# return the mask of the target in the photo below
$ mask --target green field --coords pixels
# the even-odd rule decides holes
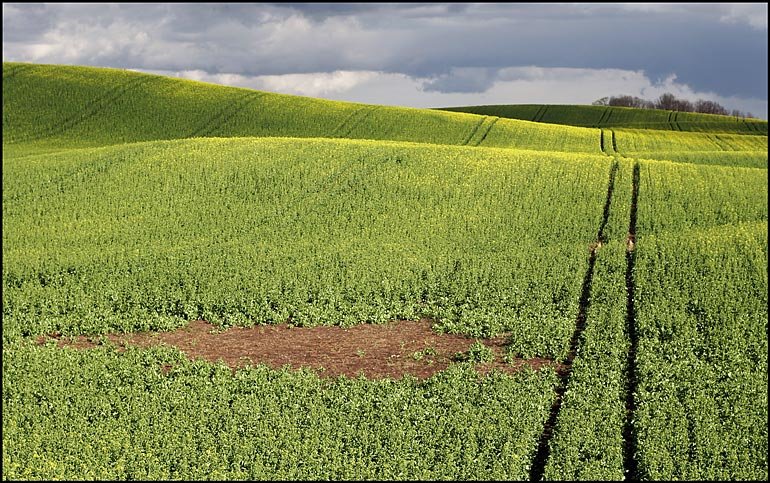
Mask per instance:
[[[742,134],[767,136],[767,121],[729,116],[651,109],[642,109],[608,106],[548,105],[489,105],[487,106],[468,106],[443,108],[444,111],[460,112],[545,123],[586,127],[609,128],[613,127],[654,130]]]
[[[767,122],[592,106],[483,106],[462,112],[366,105],[276,94],[111,69],[3,63],[3,479],[219,479],[700,480],[768,479],[767,324]],[[65,338],[179,329],[201,318],[223,330],[287,323],[295,330],[430,319],[434,332],[484,340],[503,337],[507,362],[547,360],[562,366],[478,375],[474,361],[456,362],[427,379],[326,378],[311,370],[274,369],[260,363],[232,370],[221,362],[191,361],[175,347],[122,348],[108,342],[86,350],[35,341],[56,332]]]

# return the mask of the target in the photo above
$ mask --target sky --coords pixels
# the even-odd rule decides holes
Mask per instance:
[[[631,95],[653,100],[667,91],[688,100],[706,99],[768,119],[768,3],[678,4],[631,3],[627,4],[479,3],[475,4],[401,3],[279,3],[37,4],[3,3],[3,60],[121,68],[275,92],[375,104],[421,107],[502,104],[588,104],[604,96]]]

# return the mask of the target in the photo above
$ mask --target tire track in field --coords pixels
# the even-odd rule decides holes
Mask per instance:
[[[605,135],[605,129],[600,129],[600,148],[603,153],[608,156],[612,156],[615,152],[609,152],[608,144],[611,142],[609,138],[612,136]]]
[[[541,112],[544,111],[545,107],[545,105],[541,105],[535,113],[535,114],[531,120],[533,122],[538,122],[538,116],[540,116]]]
[[[480,138],[474,145],[475,146],[480,146],[486,138],[492,128],[499,119],[499,117],[495,117],[493,116],[492,122],[488,123],[483,135]]]
[[[714,134],[706,134],[707,139],[708,139],[721,151],[728,151],[723,143],[721,139],[720,139]]]
[[[263,95],[263,93],[255,92],[247,92],[227,103],[209,119],[196,129],[191,132],[186,138],[205,136],[222,127],[230,120],[244,109],[251,103]]]
[[[559,383],[556,389],[556,396],[552,404],[549,416],[539,440],[530,471],[530,481],[541,481],[550,453],[550,442],[557,424],[564,395],[568,388],[573,362],[578,352],[578,348],[586,325],[588,310],[590,306],[592,281],[596,258],[596,251],[601,247],[605,240],[604,231],[607,225],[614,187],[615,179],[619,164],[618,160],[614,160],[610,169],[606,199],[603,209],[602,220],[598,229],[596,241],[591,244],[587,270],[583,280],[575,329],[571,338],[569,352],[563,363],[563,368],[559,373]]]
[[[676,129],[677,130],[681,132],[683,130],[682,129],[678,122],[679,111],[674,112],[673,123]]]
[[[330,134],[330,137],[339,137],[339,134],[352,119],[363,110],[367,109],[367,105],[354,110],[344,118],[342,122],[338,126],[334,128]]]
[[[343,122],[337,129],[341,131],[337,137],[348,138],[355,129],[379,107],[377,106],[366,106],[356,111]],[[347,123],[347,127],[342,132],[342,127]]]
[[[360,125],[375,111],[380,107],[378,106],[372,106],[366,110],[363,114],[353,121],[346,133],[344,137],[349,137],[356,128]]]
[[[608,124],[610,119],[612,115],[615,111],[610,107],[608,110],[607,116],[604,120],[604,124]]]
[[[65,118],[57,124],[19,137],[9,141],[14,142],[37,140],[66,132],[68,130],[92,118],[105,108],[118,100],[137,88],[155,79],[154,77],[146,76],[140,76],[123,83],[119,84],[108,89],[98,96],[90,100],[84,105],[83,109]]]
[[[713,134],[713,137],[716,142],[720,144],[722,150],[730,152],[741,151],[740,146],[737,150],[729,143],[731,142],[725,139],[724,139],[717,134]]]
[[[616,135],[614,130],[610,129],[611,134],[611,138],[612,148],[614,152],[614,154],[620,155],[620,153],[618,150],[617,146]]]
[[[541,111],[539,111],[539,116],[540,117],[536,116],[536,119],[532,119],[536,122],[542,122],[542,120],[548,108],[548,105],[543,105],[543,107]]]
[[[610,107],[606,107],[604,111],[602,113],[599,119],[596,124],[596,127],[601,127],[602,125],[605,121],[605,116],[609,117],[607,115],[610,109]]]
[[[469,133],[461,144],[463,146],[467,146],[470,141],[476,133],[487,118],[489,116],[483,116],[473,127]]]
[[[630,211],[629,232],[627,240],[626,257],[627,264],[625,277],[626,281],[627,301],[626,329],[630,343],[624,373],[627,384],[625,398],[626,417],[622,433],[624,445],[623,450],[624,472],[625,480],[638,481],[639,477],[638,463],[636,459],[637,443],[637,437],[633,422],[636,409],[635,395],[638,389],[636,355],[638,344],[638,335],[636,331],[635,287],[634,280],[637,211],[640,173],[639,161],[634,163],[632,181],[632,197]]]

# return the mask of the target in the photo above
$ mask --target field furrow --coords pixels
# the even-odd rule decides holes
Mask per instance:
[[[101,111],[110,106],[122,97],[126,96],[138,87],[152,81],[152,77],[146,77],[142,76],[133,78],[122,84],[117,85],[105,91],[104,94],[90,100],[82,106],[82,109],[69,116],[62,119],[54,125],[47,126],[37,130],[32,130],[21,136],[11,138],[9,142],[17,142],[38,140],[43,138],[52,137],[66,132],[79,124],[83,123],[94,117]]]
[[[498,117],[485,117],[484,121],[480,127],[475,133],[469,144],[472,146],[480,146],[484,141],[492,128],[499,119]]]
[[[262,94],[247,91],[223,106],[221,110],[215,113],[212,117],[208,119],[197,128],[192,131],[187,137],[198,137],[207,135],[215,132],[223,126],[249,104],[258,99]]]

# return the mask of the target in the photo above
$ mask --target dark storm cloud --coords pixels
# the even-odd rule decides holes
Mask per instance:
[[[190,70],[258,76],[338,71],[378,71],[431,79],[424,84],[425,90],[441,92],[483,92],[495,82],[498,69],[519,66],[562,67],[643,71],[653,82],[676,74],[678,81],[700,91],[712,91],[721,95],[767,99],[767,4],[742,5],[652,4],[356,4],[169,4],[3,4],[3,60],[94,65],[172,71]]]

